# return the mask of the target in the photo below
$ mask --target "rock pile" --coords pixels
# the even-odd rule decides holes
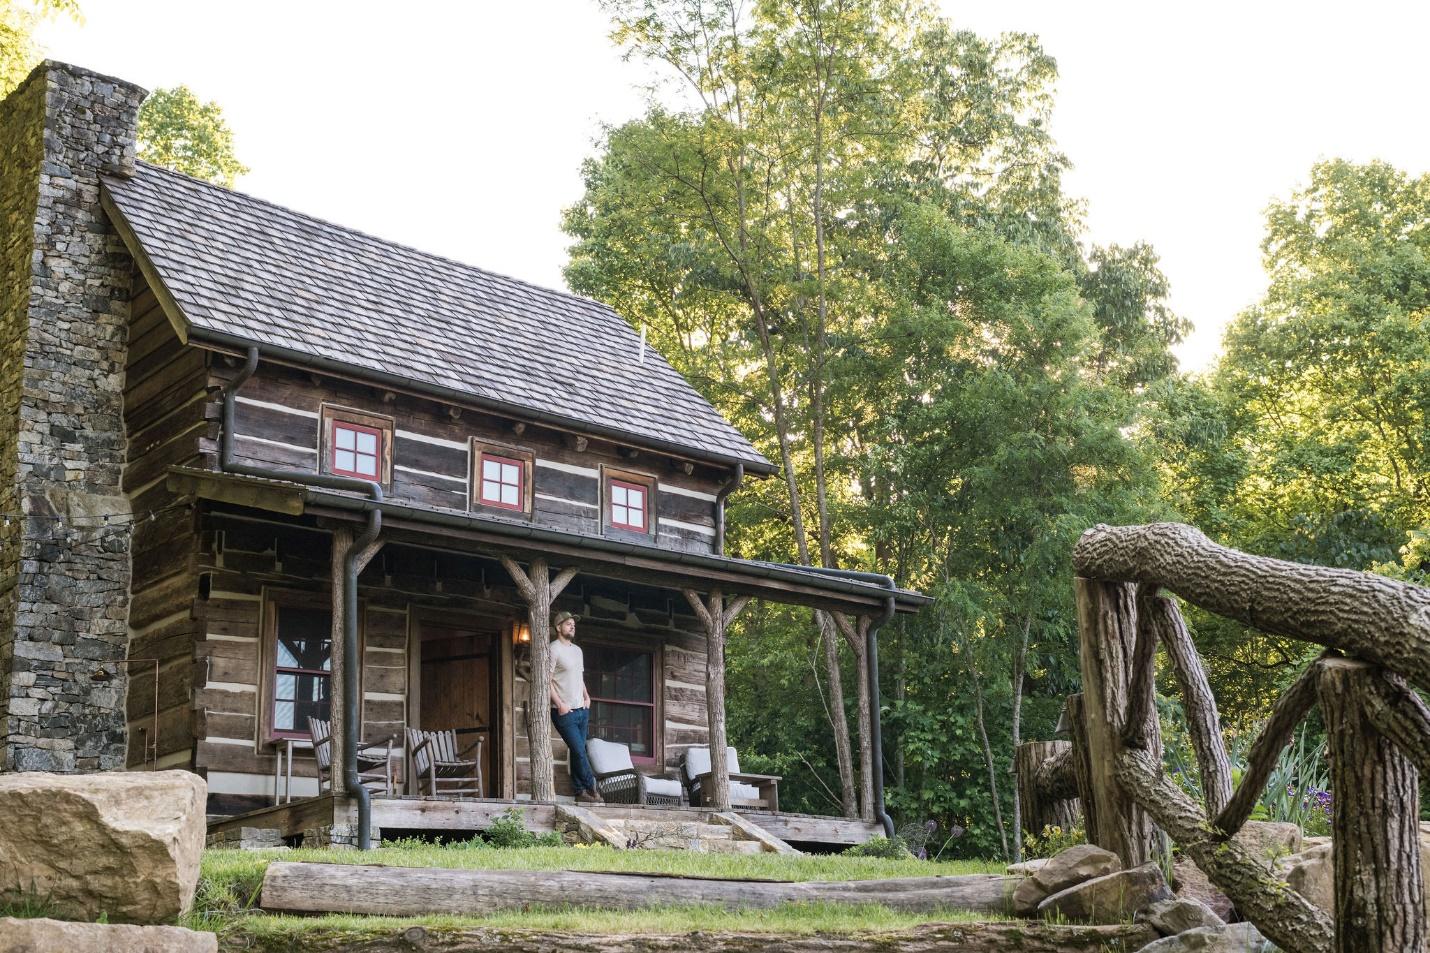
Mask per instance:
[[[1133,921],[1151,927],[1162,938],[1142,948],[1147,953],[1262,953],[1273,948],[1249,923],[1228,924],[1209,904],[1194,896],[1174,896],[1161,869],[1155,863],[1124,870],[1117,856],[1101,848],[1086,844],[1073,847],[1044,862],[1031,862],[1008,870],[1025,877],[1013,893],[1012,906],[1018,915],[1092,924],[1113,924]]]

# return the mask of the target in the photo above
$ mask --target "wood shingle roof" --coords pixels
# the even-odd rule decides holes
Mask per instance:
[[[457,397],[519,416],[534,415],[564,426],[726,464],[741,463],[754,472],[772,472],[772,465],[652,348],[642,346],[640,336],[612,308],[584,298],[531,285],[297,213],[265,201],[141,162],[132,178],[105,177],[106,202],[135,254],[161,283],[194,340],[255,344],[267,351],[349,367],[354,375],[408,383],[415,390]]]

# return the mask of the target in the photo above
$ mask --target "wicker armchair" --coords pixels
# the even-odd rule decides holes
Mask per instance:
[[[778,776],[741,773],[735,747],[727,747],[726,752],[730,781],[731,807],[762,809],[778,812]],[[680,774],[689,796],[690,806],[709,806],[709,801],[712,773],[710,750],[707,746],[692,746],[685,751]]]
[[[680,805],[682,801],[681,782],[673,779],[646,776],[635,769],[628,746],[592,738],[587,740],[587,751],[600,795],[605,802],[646,805]]]
[[[393,754],[394,737],[389,737],[384,741],[359,746],[357,754],[359,777],[363,786],[389,797],[394,793]],[[330,721],[307,717],[318,772],[319,792],[332,791],[333,751]]]

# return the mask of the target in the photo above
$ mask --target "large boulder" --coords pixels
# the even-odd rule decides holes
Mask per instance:
[[[1234,916],[1234,904],[1210,880],[1202,870],[1189,858],[1182,856],[1175,859],[1173,866],[1173,875],[1176,897],[1195,900],[1207,906],[1212,912],[1225,921],[1229,921]]]
[[[1334,915],[1334,884],[1333,851],[1331,843],[1325,842],[1307,848],[1300,853],[1282,859],[1277,866],[1277,870],[1292,888],[1329,915]],[[1422,874],[1430,870],[1430,824],[1421,823],[1419,835],[1419,851]],[[1427,913],[1430,913],[1430,879],[1426,879],[1424,887]]]
[[[1172,893],[1159,866],[1150,863],[1128,870],[1120,871],[1080,883],[1053,894],[1040,903],[1037,909],[1038,914],[1046,918],[1059,917],[1070,921],[1097,924],[1111,924],[1129,921],[1139,911],[1158,901],[1172,898]]]
[[[185,771],[111,772],[82,775],[35,773],[0,774],[0,897],[39,897],[58,915],[70,919],[144,923],[169,922],[188,910],[192,903],[205,836],[206,782]]]
[[[1077,884],[1121,870],[1121,862],[1115,854],[1091,844],[1081,844],[1064,850],[1039,867],[1016,888],[1013,897],[1014,912],[1024,916],[1032,915],[1044,899]]]
[[[1270,953],[1276,948],[1260,934],[1252,924],[1244,922],[1227,926],[1195,928],[1154,942],[1142,948],[1140,953]]]
[[[1215,913],[1203,902],[1190,898],[1175,898],[1157,901],[1136,914],[1136,922],[1146,923],[1154,928],[1161,936],[1170,936],[1194,929],[1225,926],[1225,921]]]
[[[1258,862],[1270,867],[1279,859],[1302,850],[1302,830],[1297,824],[1288,822],[1247,821],[1234,837]]]
[[[218,953],[217,934],[169,926],[143,926],[115,924],[77,923],[42,918],[30,919],[0,918],[0,953],[37,953],[41,951],[63,951],[67,953]]]

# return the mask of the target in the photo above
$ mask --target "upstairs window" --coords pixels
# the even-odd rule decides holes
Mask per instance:
[[[603,514],[605,529],[622,534],[636,534],[649,537],[655,534],[655,509],[656,483],[653,477],[637,473],[607,469],[604,473],[603,488]]]
[[[610,514],[610,522],[613,527],[642,532],[648,531],[648,492],[646,487],[632,483],[613,479],[610,486],[611,505]]]
[[[472,467],[471,504],[473,509],[491,508],[513,514],[531,515],[533,491],[532,482],[534,458],[531,452],[507,446],[484,443],[473,439],[471,454]]]
[[[339,476],[373,481],[390,488],[392,474],[394,423],[393,418],[371,414],[358,410],[325,404],[322,409],[321,454],[323,472]]]
[[[522,501],[524,497],[523,463],[518,459],[483,452],[480,457],[480,477],[479,500],[482,504],[515,510],[523,509]]]
[[[336,420],[333,426],[331,469],[334,474],[351,476],[371,480],[379,480],[382,455],[383,434],[379,430]]]

